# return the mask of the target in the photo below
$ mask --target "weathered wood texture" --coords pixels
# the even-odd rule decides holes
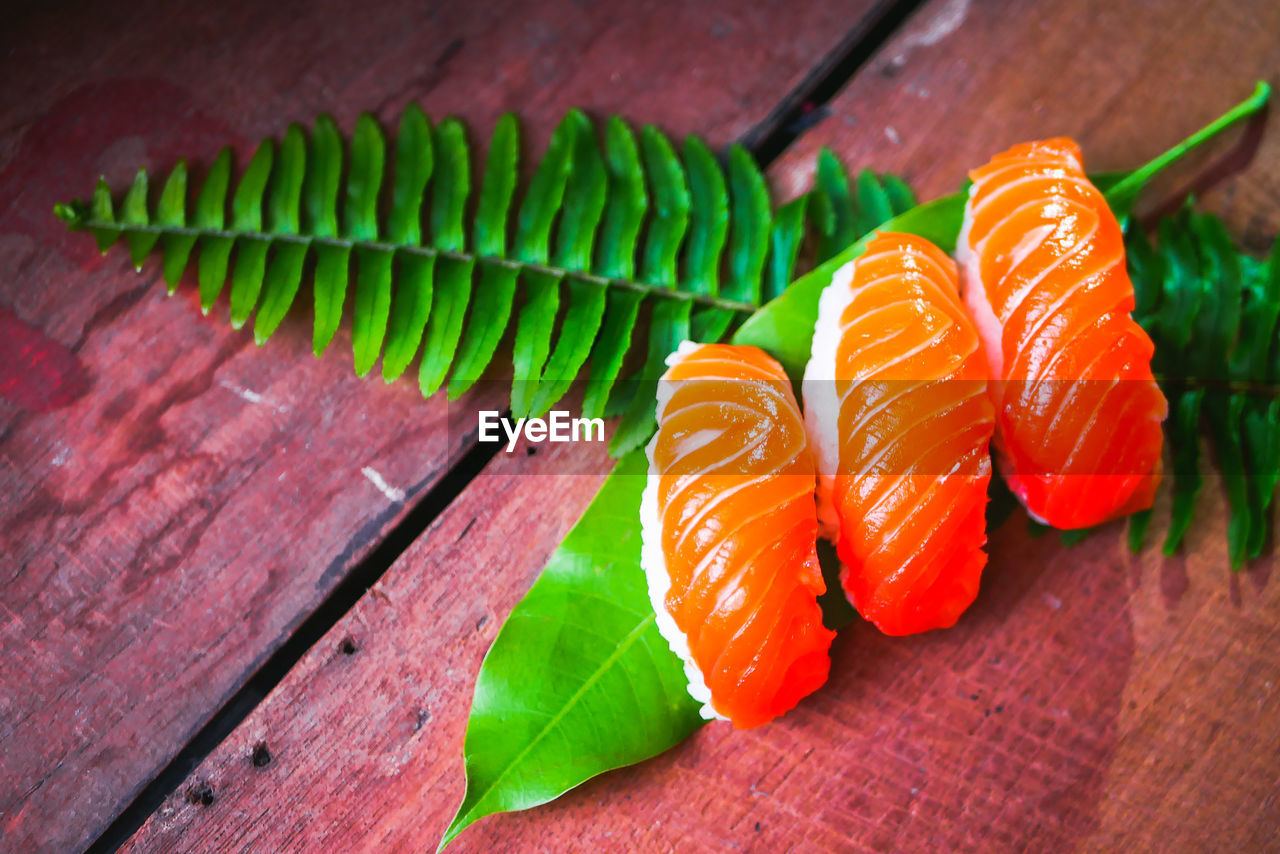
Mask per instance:
[[[1266,850],[1280,831],[1276,745],[1280,737],[1280,588],[1272,580],[1272,556],[1242,576],[1227,571],[1223,491],[1210,481],[1185,555],[1129,557],[1119,523],[1068,550],[1053,535],[1031,538],[1020,516],[993,533],[983,593],[955,630],[893,640],[860,623],[837,640],[831,682],[783,721],[749,733],[714,724],[662,758],[591,781],[548,807],[485,820],[458,838],[455,850],[1105,850]],[[593,492],[593,480],[526,476],[554,469],[555,457],[500,457],[152,819],[134,840],[133,850],[429,849],[443,830],[464,789],[460,753],[473,676],[499,624]],[[1242,11],[1227,3],[989,3],[942,2],[925,7],[835,102],[832,116],[773,172],[786,187],[810,166],[813,146],[828,142],[854,163],[907,172],[927,196],[952,190],[972,163],[1025,136],[1054,132],[1078,134],[1092,163],[1102,168],[1131,165],[1205,120],[1280,65],[1268,33],[1277,32],[1274,7]],[[1264,230],[1276,227],[1274,156],[1214,195],[1239,225]],[[260,743],[272,753],[271,765],[257,769],[249,758]],[[207,807],[187,798],[207,784],[216,797]],[[359,642],[354,658],[336,652],[346,636]],[[1275,152],[1280,130],[1270,128],[1262,150]]]
[[[786,197],[809,187],[819,146],[831,145],[847,162],[903,174],[924,199],[957,191],[969,171],[1000,149],[1024,140],[1067,133],[1082,143],[1089,171],[1133,168],[1187,135],[1248,95],[1259,78],[1280,83],[1280,7],[1271,2],[1103,2],[1099,0],[1041,0],[1033,3],[948,1],[931,3],[854,78],[829,105],[829,116],[791,147],[772,172],[775,188]],[[1267,131],[1249,169],[1217,187],[1202,199],[1226,217],[1234,233],[1255,248],[1264,248],[1280,228],[1280,131]]]
[[[441,397],[424,403],[410,380],[393,386],[353,378],[346,331],[322,360],[310,357],[307,314],[294,316],[262,352],[226,324],[225,303],[204,321],[190,291],[165,301],[154,260],[136,277],[120,249],[102,260],[86,235],[71,235],[50,215],[53,202],[88,194],[99,172],[122,188],[140,163],[165,170],[181,155],[205,165],[227,140],[245,157],[256,139],[329,110],[348,129],[362,108],[391,121],[407,101],[417,100],[434,116],[457,112],[482,136],[502,110],[519,110],[535,151],[569,105],[659,123],[675,134],[698,130],[720,145],[750,129],[876,2],[812,3],[799,14],[788,3],[584,5],[567,2],[320,4],[219,3],[59,4],[5,17],[0,70],[0,495],[0,848],[70,850],[91,841],[399,518],[471,441],[477,397],[449,411]]]

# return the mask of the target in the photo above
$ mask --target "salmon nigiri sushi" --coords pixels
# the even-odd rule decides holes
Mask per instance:
[[[815,551],[817,525],[814,493],[815,471],[798,405],[781,365],[755,347],[683,343],[671,357],[658,389],[658,430],[648,446],[649,474],[641,505],[643,565],[660,632],[684,663],[691,696],[703,704],[703,717],[726,719],[743,728],[759,726],[786,712],[827,680],[832,632],[824,627],[817,597],[826,591]]]
[[[994,428],[994,411],[987,395],[988,374],[978,333],[961,304],[956,264],[931,242],[911,234],[879,233],[869,242],[863,255],[838,270],[820,298],[819,314],[802,388],[807,424],[819,466],[818,498],[824,534],[835,541],[843,567],[843,585],[857,610],[886,634],[901,635],[951,626],[975,598],[986,559],[985,509],[991,470],[989,444]]]
[[[1133,287],[1127,275],[1121,228],[1101,192],[1086,178],[1078,145],[1067,138],[1016,145],[971,173],[972,184],[956,252],[964,274],[964,299],[979,328],[993,379],[992,394],[997,414],[996,452],[1001,472],[1013,492],[1036,520],[1064,529],[1088,527],[1150,506],[1160,477],[1163,420],[1168,406],[1151,372],[1152,341],[1131,315],[1135,303]]]

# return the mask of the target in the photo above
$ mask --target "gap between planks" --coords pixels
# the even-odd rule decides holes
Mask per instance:
[[[501,450],[501,443],[481,444],[477,437],[451,470],[423,496],[375,549],[352,569],[320,605],[288,637],[247,682],[213,713],[206,723],[86,850],[90,854],[114,852],[127,842],[203,760],[230,735],[288,674],[301,658],[339,622]],[[800,83],[784,96],[772,110],[740,139],[763,171],[825,115],[824,107],[839,91],[927,0],[885,0],[852,28],[834,49],[820,59]]]

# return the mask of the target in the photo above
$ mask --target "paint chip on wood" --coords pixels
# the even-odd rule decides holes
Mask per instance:
[[[362,468],[362,474],[389,500],[393,502],[403,502],[406,497],[406,493],[402,489],[389,485],[379,472],[371,467],[367,466]]]
[[[261,404],[265,399],[263,395],[225,380],[222,380],[220,385],[245,401],[252,404]]]

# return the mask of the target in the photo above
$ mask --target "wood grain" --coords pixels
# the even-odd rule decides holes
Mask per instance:
[[[810,187],[817,149],[829,144],[849,165],[899,173],[926,199],[956,192],[972,168],[1016,142],[1066,133],[1081,142],[1089,171],[1131,169],[1163,151],[1250,94],[1257,79],[1275,83],[1280,66],[1280,9],[1274,3],[1213,0],[1156,3],[1049,0],[1032,3],[941,0],[928,4],[827,106],[827,117],[789,149],[771,172],[775,188],[787,198]],[[1203,195],[1204,202],[1225,216],[1234,234],[1254,248],[1266,248],[1280,227],[1280,133],[1269,127],[1248,169]],[[1170,191],[1182,188],[1177,181],[1155,188]],[[1228,145],[1210,152],[1219,160]]]
[[[1018,516],[992,534],[983,593],[955,630],[895,640],[858,623],[837,640],[830,684],[779,723],[746,733],[711,724],[684,745],[650,762],[596,779],[538,810],[486,819],[459,837],[453,850],[757,851],[1014,850],[1268,850],[1280,828],[1276,750],[1280,737],[1280,588],[1272,582],[1273,556],[1241,576],[1227,571],[1223,490],[1211,479],[1185,554],[1163,560],[1155,549],[1131,558],[1119,523],[1068,550],[1052,535],[1033,539]],[[593,482],[523,473],[564,470],[570,462],[540,455],[533,460],[500,458],[161,809],[132,842],[132,850],[431,848],[446,825],[463,789],[460,749],[474,673],[498,625],[593,491]],[[772,173],[779,187],[793,188],[820,143],[832,144],[849,162],[908,172],[925,196],[953,190],[970,164],[1027,135],[1075,132],[1099,168],[1129,165],[1208,118],[1280,64],[1265,36],[1273,10],[1259,8],[1261,22],[1225,3],[1162,7],[1133,3],[942,3],[929,4],[847,89],[828,120]],[[1277,180],[1261,157],[1248,175],[1215,192],[1237,227],[1275,230],[1275,203],[1248,182]],[[344,637],[360,638],[360,654],[345,660],[333,653]],[[260,770],[249,760],[257,744],[269,745],[273,763]],[[212,804],[191,803],[189,793],[207,785]],[[1278,132],[1271,128],[1261,150],[1274,151]]]
[[[500,454],[356,606],[296,667],[278,689],[162,807],[129,847],[138,850],[300,850],[322,843],[340,850],[431,850],[462,793],[457,762],[475,673],[502,620],[532,583],[538,571],[598,489],[603,475],[561,475],[565,468],[605,470],[607,457],[602,449],[556,445],[529,456],[525,446]],[[251,756],[260,745],[270,751],[270,765],[255,768]],[[192,803],[205,786],[214,794],[213,804]],[[358,651],[352,656],[340,652],[347,638]]]
[[[436,116],[455,111],[482,135],[502,110],[519,109],[534,151],[569,105],[659,123],[676,135],[696,130],[720,145],[743,133],[770,110],[875,2],[813,3],[799,16],[788,4],[650,2],[621,8],[563,3],[238,3],[60,4],[7,17],[0,59],[0,329],[7,333],[0,349],[0,718],[0,848],[68,850],[90,842],[245,680],[470,444],[475,409],[498,400],[476,396],[451,409],[440,397],[424,403],[410,381],[391,386],[353,378],[346,331],[322,360],[311,358],[306,316],[292,317],[262,353],[227,325],[225,303],[202,320],[189,285],[180,297],[164,300],[154,260],[136,277],[121,250],[100,259],[86,235],[71,235],[50,215],[53,202],[88,194],[98,173],[122,188],[139,164],[165,170],[181,155],[204,167],[225,141],[245,158],[253,141],[327,109],[347,129],[365,108],[390,121],[412,99]]]

